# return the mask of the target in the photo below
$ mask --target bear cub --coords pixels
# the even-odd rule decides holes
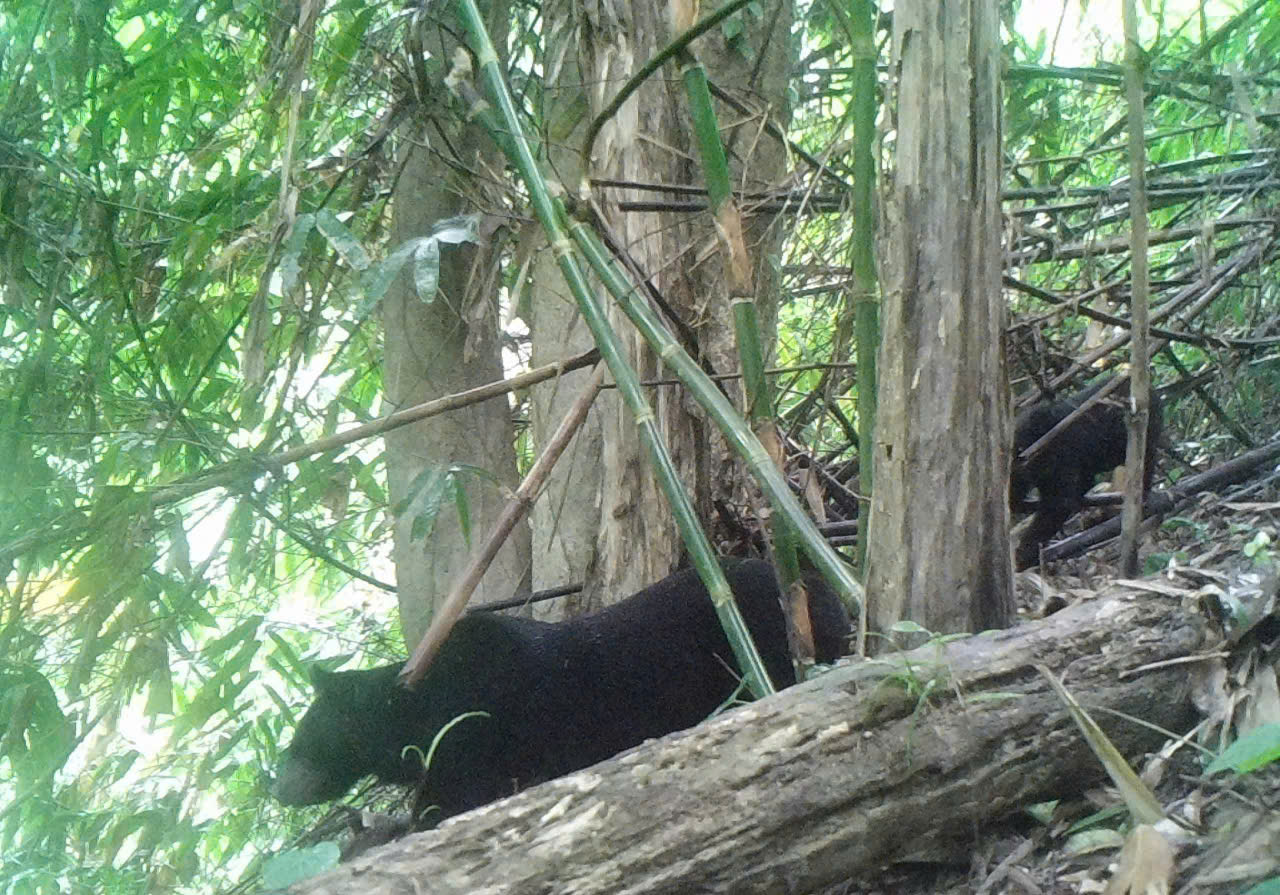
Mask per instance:
[[[1018,456],[1110,382],[1109,376],[1078,393],[1061,400],[1042,400],[1020,412],[1015,421],[1014,461],[1010,479],[1010,504],[1013,511],[1024,509],[1027,497],[1033,487],[1039,492],[1039,501],[1035,514],[1022,533],[1015,550],[1015,569],[1022,570],[1037,564],[1041,549],[1083,505],[1084,495],[1093,487],[1097,476],[1124,464],[1127,449],[1126,406],[1113,400],[1128,396],[1127,384],[1112,395],[1089,408],[1030,461],[1018,461]],[[1150,491],[1154,469],[1154,452],[1162,430],[1161,402],[1153,388],[1150,402],[1143,479],[1144,495]]]
[[[693,570],[683,570],[598,613],[557,623],[479,612],[461,618],[416,690],[397,686],[398,663],[369,670],[313,673],[316,699],[301,720],[270,790],[285,805],[313,804],[342,796],[358,779],[371,774],[386,782],[419,786],[419,804],[437,806],[436,819],[469,810],[529,786],[594,764],[649,739],[698,724],[734,695],[741,675],[702,582]],[[724,560],[726,576],[774,685],[781,688],[795,683],[774,567],[760,560]],[[817,661],[830,662],[843,655],[852,625],[837,596],[816,575],[806,578]],[[440,730],[465,714],[479,712],[457,721],[439,740],[429,768],[423,771],[422,760]]]

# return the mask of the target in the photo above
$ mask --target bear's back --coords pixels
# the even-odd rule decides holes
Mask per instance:
[[[451,710],[462,709],[470,697],[476,702],[469,710],[487,710],[509,735],[524,740],[509,770],[542,780],[595,763],[648,739],[693,726],[711,714],[738,690],[740,676],[736,660],[703,585],[694,570],[683,570],[599,612],[556,623],[476,612],[459,622],[428,676],[439,675],[439,681],[424,682],[428,691],[452,690]],[[772,680],[779,689],[795,682],[773,567],[760,560],[725,560],[723,566],[737,602]],[[832,662],[842,654],[851,628],[847,614],[828,586],[816,579],[807,581],[818,661]],[[466,683],[456,679],[460,669],[476,669],[476,662],[487,662],[488,671]]]

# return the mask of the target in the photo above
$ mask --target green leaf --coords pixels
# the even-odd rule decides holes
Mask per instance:
[[[384,261],[370,266],[360,281],[366,297],[357,308],[357,316],[362,318],[372,311],[373,306],[385,295],[387,290],[404,267],[413,257],[426,238],[415,238],[407,241],[391,253]]]
[[[286,666],[301,679],[306,677],[304,666],[299,656],[290,643],[276,631],[269,628],[267,633],[279,652],[283,655]]]
[[[47,678],[34,668],[15,669],[0,671],[0,756],[8,757],[11,768],[24,785],[29,786],[44,778],[47,773],[67,760],[74,735],[73,725],[62,711],[57,694]]]
[[[429,466],[421,471],[410,484],[405,496],[395,507],[395,515],[401,516],[413,509],[413,521],[411,527],[411,537],[414,541],[427,539],[434,527],[439,511],[451,489],[452,470],[448,467],[442,466]]]
[[[1240,774],[1252,771],[1276,761],[1280,756],[1280,724],[1273,723],[1259,726],[1235,741],[1206,767],[1205,773],[1209,775],[1229,768]]]
[[[307,238],[316,225],[316,215],[305,213],[295,217],[292,229],[284,245],[279,265],[282,288],[285,293],[290,293],[296,288],[301,272],[301,257],[304,250]]]
[[[263,615],[252,615],[237,625],[228,633],[205,646],[203,652],[205,659],[212,659],[221,655],[231,648],[236,647],[246,642],[256,642],[258,628],[263,620]]]
[[[309,847],[281,852],[268,859],[263,865],[262,874],[263,885],[269,890],[284,890],[295,883],[335,868],[339,862],[340,850],[334,842],[323,842]]]
[[[917,623],[909,620],[903,620],[893,624],[890,629],[893,633],[930,634],[928,630]]]
[[[154,669],[147,688],[147,700],[145,710],[146,714],[150,717],[173,714],[173,693],[172,680],[169,667],[165,665]]]
[[[340,31],[330,42],[328,49],[328,55],[331,60],[323,90],[324,93],[331,93],[338,89],[349,68],[352,61],[358,57],[361,44],[377,11],[377,7],[371,4],[361,7],[349,24]]]
[[[323,234],[329,243],[342,258],[349,268],[361,272],[368,269],[372,262],[367,252],[356,237],[338,218],[331,210],[323,209],[315,213],[315,217],[318,230]]]
[[[463,535],[465,543],[470,547],[471,520],[469,499],[464,484],[456,474],[450,477],[452,488],[454,506],[458,517],[459,527]]]

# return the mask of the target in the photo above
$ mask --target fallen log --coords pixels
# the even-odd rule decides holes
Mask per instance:
[[[1205,640],[1205,627],[1197,613],[1166,597],[1123,591],[1078,604],[1049,618],[873,661],[850,662],[814,680],[682,732],[650,742],[594,767],[534,788],[372,851],[330,873],[295,885],[295,893],[534,893],[809,892],[933,845],[972,838],[974,829],[1028,804],[1081,790],[1102,777],[1102,771],[1061,703],[1031,664],[1042,662],[1057,673],[1127,757],[1157,747],[1162,737],[1113,713],[1124,713],[1171,731],[1186,729],[1192,714],[1187,694],[1188,662]]]

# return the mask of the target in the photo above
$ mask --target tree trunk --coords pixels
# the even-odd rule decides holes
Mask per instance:
[[[443,245],[440,254],[439,291],[429,303],[419,296],[408,273],[402,274],[384,300],[385,352],[384,380],[388,412],[502,378],[497,299],[497,261],[489,247]],[[465,531],[452,497],[445,499],[428,537],[414,536],[414,519],[421,514],[428,495],[423,490],[395,520],[394,551],[402,624],[410,649],[424,632],[436,599],[442,599],[467,564],[471,544],[481,541],[505,505],[506,497],[493,483],[465,472],[457,478],[465,490],[470,533]],[[511,490],[517,483],[510,405],[505,397],[395,430],[386,435],[389,495],[393,508],[405,499],[418,476],[429,467],[447,468],[453,462],[482,468]],[[465,198],[467,184],[433,146],[436,135],[424,133],[407,148],[393,201],[392,246],[430,234],[436,221],[475,209]],[[507,542],[472,599],[478,602],[508,598],[529,576],[529,529],[521,524]],[[499,155],[474,125],[458,125],[448,145],[459,149],[454,164],[470,170],[484,157],[490,167]],[[505,22],[506,4],[494,4],[491,22]],[[451,58],[449,49],[437,46],[430,50],[439,59]],[[505,28],[491,32],[500,47]]]
[[[1000,288],[998,25],[996,0],[941,5],[932,0],[911,0],[894,8],[895,70],[899,71],[896,177],[887,230],[880,382],[867,586],[870,627],[882,631],[906,617],[935,632],[973,631],[1006,626],[1012,619],[1007,493],[1011,431],[1003,337],[1005,310]]]
[[[808,892],[931,847],[970,840],[976,827],[1032,802],[1078,792],[1104,774],[1061,702],[1031,664],[1042,663],[1056,671],[1126,756],[1137,755],[1162,741],[1149,727],[1119,720],[1115,712],[1136,716],[1156,727],[1177,731],[1190,722],[1186,664],[1167,663],[1194,653],[1204,640],[1201,619],[1172,600],[1130,593],[1080,603],[1047,619],[1004,631],[925,647],[886,662],[846,664],[815,680],[686,731],[651,742],[601,764],[450,820],[439,828],[369,852],[345,867],[295,888],[304,893],[533,893]],[[926,702],[916,696],[934,675],[939,679]],[[983,686],[999,691],[999,699],[974,699]]]
[[[596,539],[601,522],[604,444],[603,419],[619,412],[619,396],[611,389],[600,393],[588,415],[550,474],[550,479],[531,510],[532,543],[532,587],[536,590],[558,586],[571,581],[585,581],[582,592],[532,606],[534,617],[552,621],[604,607],[600,581],[590,574],[594,561]],[[530,324],[533,335],[531,366],[536,367],[593,346],[594,342],[563,282],[551,252],[541,252],[534,265],[535,293]],[[541,451],[592,374],[589,370],[567,374],[530,389],[531,423],[534,441]]]
[[[680,539],[627,410],[611,392],[604,397],[557,470],[535,513],[535,582],[551,584],[588,574],[588,588],[572,609],[592,609],[637,590],[669,573],[681,553]],[[582,174],[576,152],[586,125],[635,71],[670,39],[667,4],[653,0],[588,8],[562,0],[544,10],[549,21],[565,22],[551,54],[558,62],[558,89],[546,93],[555,103],[544,112],[552,138],[547,142],[554,171],[572,191]],[[737,368],[727,297],[714,232],[707,214],[617,212],[616,201],[676,199],[649,190],[599,190],[597,197],[621,243],[692,330],[703,352],[721,372]],[[724,119],[737,123],[722,134],[744,189],[763,191],[783,177],[786,154],[771,138],[759,137],[763,117],[784,126],[789,116],[786,101],[792,10],[790,0],[779,0],[742,13],[751,24],[730,47],[719,29],[699,40],[698,49],[712,77],[756,114],[721,107]],[[591,176],[629,182],[703,185],[700,172],[693,166],[687,103],[673,70],[651,78],[603,130],[595,146]],[[698,408],[676,387],[653,389],[650,397],[674,462],[704,518],[710,520],[712,490],[722,481],[741,481],[741,472],[725,470],[726,451]],[[535,366],[589,343],[589,336],[548,257],[532,302]],[[773,345],[777,297],[776,266],[766,263],[780,242],[773,217],[749,216],[746,234],[755,262],[764,345]],[[535,436],[542,442],[576,392],[572,382],[556,382],[534,390]],[[663,375],[662,367],[616,308],[611,315],[643,380]]]

